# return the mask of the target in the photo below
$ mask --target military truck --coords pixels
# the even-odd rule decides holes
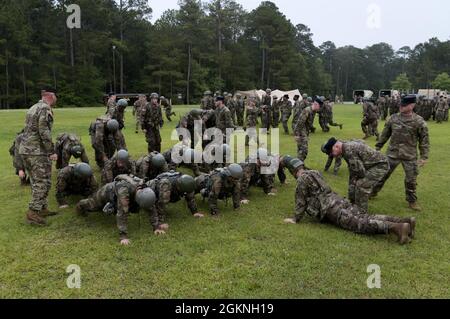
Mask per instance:
[[[377,97],[387,96],[391,97],[395,96],[399,96],[400,94],[401,93],[397,90],[389,89],[384,89],[379,91],[379,96]]]
[[[363,101],[363,99],[369,99],[373,97],[374,93],[373,91],[369,90],[355,90],[353,91],[354,103],[357,104],[362,103]]]

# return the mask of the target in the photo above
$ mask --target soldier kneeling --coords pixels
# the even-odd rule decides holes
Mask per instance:
[[[382,215],[370,215],[361,210],[358,206],[353,205],[346,199],[333,192],[322,177],[318,171],[308,170],[304,169],[304,163],[298,159],[293,159],[290,163],[290,171],[297,179],[297,187],[295,197],[296,213],[294,218],[285,219],[285,223],[295,224],[300,222],[306,214],[323,223],[329,223],[341,228],[357,233],[370,235],[395,233],[401,245],[408,243],[414,238],[416,221],[415,218],[400,218]]]
[[[98,188],[97,182],[90,166],[85,163],[79,163],[74,165],[70,165],[62,169],[58,172],[56,190],[56,199],[61,209],[69,208],[66,198],[70,195],[82,195],[83,197],[87,197],[93,194]]]
[[[128,217],[130,213],[138,213],[140,209],[147,211],[150,216],[154,211],[154,206],[156,202],[156,194],[146,185],[142,179],[131,175],[121,175],[116,177],[113,182],[105,185],[89,198],[81,201],[77,204],[77,212],[85,217],[88,212],[102,211],[107,215],[116,215],[117,225],[119,230],[120,244],[125,245],[129,245],[130,241],[128,237]],[[165,234],[162,228],[154,229],[154,234]],[[150,217],[151,221],[154,218]]]

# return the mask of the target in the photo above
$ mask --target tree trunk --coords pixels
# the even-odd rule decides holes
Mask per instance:
[[[9,51],[5,50],[5,60],[6,58],[5,65],[5,73],[6,77],[5,81],[6,87],[6,108],[9,109],[9,63],[8,52]]]
[[[124,69],[123,56],[123,52],[120,52],[120,93],[123,94],[124,84]],[[124,1],[120,0],[120,10],[121,14],[120,33],[120,37],[121,45],[123,46],[123,2]]]
[[[70,50],[71,64],[72,69],[74,66],[74,53],[73,38],[73,34],[72,29],[69,29],[70,39]]]
[[[54,65],[53,64],[52,70],[53,68],[53,77],[54,85],[54,89],[57,90],[57,84],[56,73],[56,69]]]
[[[188,47],[188,63],[187,80],[187,94],[186,99],[187,105],[190,105],[190,86],[191,68],[191,44],[189,44]]]
[[[265,54],[264,41],[263,39],[262,46],[263,44],[262,51],[262,64],[261,81],[261,89],[264,85],[264,81],[265,69]]]
[[[24,103],[25,101],[24,105],[27,106],[27,89],[26,82],[25,71],[25,67],[22,63],[22,80],[23,84],[24,98]]]

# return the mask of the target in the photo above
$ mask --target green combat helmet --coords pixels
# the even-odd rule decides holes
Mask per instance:
[[[129,157],[129,153],[125,150],[119,150],[117,154],[117,160],[123,162],[124,162],[128,161]]]
[[[162,169],[167,163],[163,155],[158,153],[159,154],[154,155],[151,160],[152,166],[158,169]]]
[[[113,119],[112,119],[107,122],[107,127],[110,132],[115,132],[119,130],[119,124],[117,120]]]
[[[128,105],[128,101],[125,99],[120,99],[117,103],[118,106],[124,108],[126,108]]]
[[[284,167],[288,167],[290,162],[293,158],[293,157],[289,155],[285,155],[284,157],[283,155],[282,162],[282,163]]]
[[[80,158],[83,152],[83,147],[80,145],[75,145],[70,148],[70,154],[76,158]]]
[[[200,118],[202,115],[202,110],[198,109],[192,109],[189,113],[190,116],[196,118]]]
[[[136,192],[136,194],[135,198],[140,208],[147,210],[149,210],[153,208],[153,207],[156,202],[156,196],[153,190],[152,189],[147,187],[148,188],[140,189]]]
[[[308,96],[307,94],[303,94],[302,96],[305,100],[306,98],[307,100]]]
[[[297,171],[297,169],[304,166],[304,162],[297,158],[293,158],[289,163],[289,165],[288,167],[292,174]]]
[[[150,99],[158,99],[159,97],[160,96],[156,93],[151,93],[150,95]]]
[[[195,187],[196,185],[195,180],[192,176],[188,175],[183,175],[177,179],[177,187],[180,192],[185,193],[191,193],[195,191]]]
[[[93,172],[90,166],[91,165],[89,165],[85,163],[77,163],[74,167],[74,174],[78,177],[84,178],[88,178],[92,176],[93,174]]]
[[[235,179],[241,179],[243,176],[243,170],[241,166],[237,164],[230,164],[227,169],[229,172],[231,177],[232,177]]]

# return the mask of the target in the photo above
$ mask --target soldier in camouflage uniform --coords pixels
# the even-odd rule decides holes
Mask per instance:
[[[125,126],[125,112],[126,108],[128,105],[128,101],[125,99],[121,99],[113,106],[111,105],[108,109],[107,113],[106,115],[112,119],[114,119],[118,121],[119,125],[119,130],[120,132]],[[119,135],[123,133],[119,132]]]
[[[391,116],[398,113],[399,111],[401,101],[400,96],[396,95],[392,97],[391,100],[389,107],[390,116]]]
[[[262,99],[261,108],[261,115],[262,127],[266,129],[267,129],[268,134],[270,132],[272,116],[272,103],[271,90],[267,89],[265,94]]]
[[[336,158],[342,157],[347,163],[349,170],[349,180],[348,197],[351,203],[357,205],[363,210],[367,212],[369,199],[375,186],[382,182],[389,171],[389,163],[387,157],[378,151],[374,150],[361,141],[356,141],[344,142],[338,141],[332,137],[324,147],[328,154]]]
[[[195,163],[195,156],[196,152],[192,149],[185,145],[180,145],[182,146],[177,145],[161,154],[165,159],[168,166],[169,170],[177,171],[178,167],[185,167],[192,170],[193,174],[197,176],[201,175],[201,172],[197,163]],[[174,152],[178,152],[179,159],[182,161],[175,160],[173,156]]]
[[[435,117],[437,123],[440,124],[444,121],[445,121],[445,116],[446,112],[448,109],[448,104],[446,99],[444,99],[444,96],[440,96],[439,102],[438,102],[436,106]]]
[[[106,107],[106,113],[104,114],[107,114],[113,111],[116,107],[116,101],[117,97],[115,93],[114,92],[110,92],[108,95],[108,99]]]
[[[128,233],[128,218],[130,213],[139,213],[140,208],[144,209],[148,214],[152,222],[156,218],[151,214],[155,214],[154,203],[149,203],[141,208],[138,203],[139,193],[145,191],[150,191],[142,179],[131,175],[121,175],[116,177],[114,181],[101,187],[97,192],[87,199],[81,200],[77,205],[77,212],[83,216],[87,216],[88,212],[102,211],[106,215],[115,215],[121,245],[130,245]],[[160,225],[157,229],[154,230],[155,235],[165,234],[165,229],[164,225]],[[156,200],[156,196],[152,190],[151,192]]]
[[[423,167],[427,163],[430,146],[428,128],[426,122],[419,116],[412,112],[417,98],[414,95],[403,97],[400,113],[394,115],[388,120],[376,146],[377,150],[381,150],[390,138],[390,144],[387,152],[390,168],[388,173],[382,181],[373,190],[375,196],[382,188],[384,184],[395,170],[401,163],[405,172],[405,184],[406,198],[410,208],[417,211],[421,210],[417,203],[417,197],[416,193],[417,183],[417,177],[419,173],[419,167]],[[419,148],[421,158],[418,162],[417,148]]]
[[[302,162],[296,159],[291,161],[291,171],[297,180],[297,186],[295,196],[295,216],[292,218],[285,219],[285,223],[294,224],[298,223],[307,215],[322,223],[326,223],[334,225],[340,228],[360,234],[372,235],[381,234],[395,234],[402,245],[408,243],[414,238],[416,222],[415,218],[400,218],[382,215],[369,215],[359,207],[350,203],[347,199],[343,198],[332,190],[327,184],[319,172],[312,170],[306,170]]]
[[[385,121],[388,115],[388,106],[387,101],[385,96],[380,96],[377,102],[378,107],[380,111],[382,120],[384,120]]]
[[[445,96],[444,99],[446,103],[446,105],[444,115],[444,121],[447,122],[449,121],[449,113],[450,101],[449,101],[447,96]]]
[[[246,114],[245,125],[244,129],[247,131],[253,131],[253,133],[256,133],[257,123],[258,114],[259,112],[256,106],[256,102],[254,97],[251,97],[248,99],[248,103],[246,107]],[[250,140],[250,136],[248,136],[252,134],[248,134],[246,137],[246,146],[249,146]],[[256,136],[252,136],[252,143],[258,143],[258,137]]]
[[[220,96],[216,98],[216,104],[215,115],[216,123],[215,127],[221,131],[223,135],[224,143],[228,144],[227,129],[232,129],[234,130],[236,128],[234,124],[232,119],[230,110],[224,105],[224,97]]]
[[[167,99],[163,96],[161,96],[160,102],[162,107],[164,108],[166,117],[169,122],[172,122],[171,117],[172,116],[176,116],[176,113],[172,111],[172,106],[169,100]]]
[[[379,137],[378,128],[379,110],[377,106],[370,100],[365,100],[363,104],[363,119],[361,123],[361,128],[365,135],[362,139],[366,139],[374,135],[378,138]]]
[[[272,109],[272,127],[274,128],[278,128],[279,126],[281,116],[280,101],[279,101],[277,96],[273,96]]]
[[[239,209],[241,204],[240,196],[240,180],[243,175],[242,168],[236,164],[231,164],[229,167],[217,169],[209,174],[203,175],[196,178],[196,191],[201,194],[203,198],[208,198],[208,202],[211,215],[217,216],[219,213],[217,200],[226,200],[230,197],[232,197],[233,203],[233,207],[235,210]]]
[[[77,159],[81,159],[82,162],[89,164],[89,160],[86,152],[84,147],[81,142],[80,138],[74,134],[63,133],[57,136],[55,147],[55,152],[58,156],[58,160],[56,164],[56,169],[61,169],[69,165],[70,160],[72,156]]]
[[[158,176],[153,180],[147,182],[147,185],[154,191],[157,196],[157,201],[151,222],[154,229],[162,228],[167,231],[169,226],[166,222],[166,218],[167,214],[166,210],[169,203],[177,203],[184,197],[187,205],[193,217],[199,218],[203,218],[204,214],[199,211],[195,199],[195,180],[191,176],[182,174],[181,172],[169,171]]]
[[[234,125],[237,125],[236,116],[237,100],[235,99],[231,93],[228,94],[228,99],[226,104],[227,108],[230,110],[232,120]]]
[[[294,97],[293,114],[292,126],[292,130],[294,130],[295,125],[297,122],[304,108],[307,108],[302,106],[304,106],[306,102],[305,100],[299,101],[300,96],[299,95],[295,95]]]
[[[42,99],[28,110],[26,114],[26,123],[22,141],[19,147],[19,154],[22,158],[25,169],[31,180],[32,198],[29,204],[29,209],[26,215],[26,219],[28,223],[38,225],[46,225],[45,217],[51,216],[56,214],[48,210],[48,196],[51,186],[51,178],[52,166],[51,161],[57,161],[57,156],[54,152],[54,145],[52,141],[51,131],[53,124],[53,116],[52,107],[56,104],[57,100],[55,92],[51,89],[41,90]]]
[[[339,127],[342,131],[343,125],[344,124],[335,123],[333,119],[333,106],[329,99],[328,99],[326,100],[325,100],[324,104],[320,113],[319,120],[319,122],[321,117],[322,119],[321,126],[323,131],[325,132],[329,132],[330,130],[330,126],[335,127]]]
[[[237,94],[236,95],[236,112],[237,124],[239,127],[243,127],[244,125],[245,104],[245,102],[241,94],[239,93]]]
[[[25,165],[22,157],[19,153],[20,145],[22,142],[24,138],[24,130],[22,130],[22,131],[18,133],[12,145],[9,150],[9,152],[13,159],[13,167],[14,167],[16,171],[16,175],[19,176],[20,180],[22,186],[29,185],[30,181],[29,177],[26,172]]]
[[[91,144],[95,151],[95,158],[97,165],[101,168],[103,168],[106,161],[112,157],[116,151],[122,149],[126,149],[126,144],[122,134],[118,134],[119,130],[119,123],[106,116],[101,117],[96,119],[96,121],[92,123],[89,129],[89,133],[91,137]]]
[[[86,198],[95,193],[98,189],[98,184],[89,165],[85,163],[78,163],[78,164],[66,166],[58,172],[56,188],[56,198],[60,209],[68,208],[67,197],[71,195],[80,195]]]
[[[202,110],[198,109],[193,109],[188,113],[181,118],[179,123],[176,128],[179,129],[185,129],[189,131],[190,145],[191,148],[195,148],[195,141],[202,141],[203,137],[198,134],[196,134],[195,129],[195,122],[198,121],[202,121],[202,114],[203,114]],[[183,141],[183,137],[181,133],[179,131],[180,141]],[[185,144],[189,141],[184,141]]]
[[[134,103],[133,108],[133,116],[135,116],[136,122],[136,131],[135,129],[136,134],[139,133],[139,129],[140,129],[142,125],[141,121],[142,117],[142,111],[147,103],[147,99],[146,95],[142,94],[140,94],[137,101]]]
[[[160,129],[164,126],[164,121],[162,115],[161,107],[158,101],[159,97],[155,92],[150,95],[150,102],[146,104],[146,105],[142,113],[142,129],[146,135],[146,140],[148,144],[148,153],[151,153],[153,151],[161,152],[161,141]]]
[[[280,105],[282,116],[282,122],[285,133],[285,134],[289,135],[289,131],[288,124],[290,118],[292,114],[292,104],[290,100],[288,95],[286,95],[283,97],[283,101],[281,103],[281,107]]]
[[[311,131],[311,127],[313,126],[314,114],[318,112],[323,105],[322,99],[317,98],[316,99],[312,106],[307,108],[302,111],[301,115],[296,124],[294,130],[295,139],[297,144],[297,150],[298,156],[303,162],[307,157],[308,153],[308,149],[309,135]]]
[[[136,165],[135,161],[130,158],[128,152],[124,150],[119,150],[113,157],[106,162],[104,167],[102,171],[102,175],[101,177],[103,185],[110,183],[114,180],[114,178],[120,175],[136,175]]]
[[[136,162],[136,175],[141,178],[150,180],[155,178],[161,174],[169,171],[169,167],[163,155],[157,152],[153,152],[149,154],[140,158]]]
[[[267,150],[259,149],[257,155],[247,157],[245,163],[240,164],[243,170],[243,176],[241,180],[241,200],[248,202],[248,196],[250,187],[253,186],[262,187],[266,195],[271,196],[275,196],[277,191],[274,186],[275,180],[275,174],[263,174],[261,169],[264,167],[270,167],[272,163],[270,162],[277,160],[268,154]],[[261,153],[266,154],[261,156]]]

